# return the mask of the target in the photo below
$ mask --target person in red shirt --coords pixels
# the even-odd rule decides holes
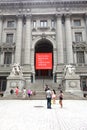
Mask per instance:
[[[19,92],[19,89],[17,85],[15,92],[17,96]]]

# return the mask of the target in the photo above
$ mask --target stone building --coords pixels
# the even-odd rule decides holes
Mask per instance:
[[[57,83],[61,82],[63,75],[63,69],[64,65],[69,64],[71,64],[75,66],[76,70],[75,74],[79,74],[81,82],[81,87],[82,85],[86,86],[87,82],[87,0],[4,0],[0,0],[0,90],[5,90],[6,88],[6,84],[7,78],[11,72],[12,66],[15,63],[19,63],[22,67],[23,65],[23,74],[26,80],[26,82],[35,82],[38,77],[38,79],[43,78],[49,78],[53,79],[53,82],[57,82]],[[37,53],[42,54],[40,53],[52,54],[51,61],[51,68],[42,69],[38,68],[37,70],[36,65],[36,54],[39,54]]]

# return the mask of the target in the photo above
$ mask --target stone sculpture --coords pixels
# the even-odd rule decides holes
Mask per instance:
[[[70,65],[65,65],[64,68],[64,75],[69,74],[70,75],[75,74],[75,67],[69,64]]]
[[[10,75],[13,76],[17,76],[15,75],[19,76],[17,75],[22,76],[23,76],[22,69],[22,67],[18,64],[20,63],[15,63],[11,66],[13,67]]]

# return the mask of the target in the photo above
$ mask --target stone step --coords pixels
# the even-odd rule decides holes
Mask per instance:
[[[31,83],[28,88],[29,89],[31,89],[33,91],[44,91],[46,83],[52,91],[54,88],[57,92],[58,88],[58,84],[57,83],[53,83],[53,80],[49,80],[51,79],[47,80],[44,80],[46,81],[40,80],[36,80],[35,83]]]
[[[30,98],[30,99],[35,100],[41,100],[46,99],[46,94],[44,90],[44,85],[47,84],[51,90],[55,89],[57,94],[57,100],[58,98],[60,88],[59,90],[58,88],[58,84],[57,83],[53,83],[53,81],[51,80],[44,80],[46,81],[40,80],[36,80],[36,82],[34,83],[30,83],[28,87],[27,88],[27,89],[31,89],[33,92],[33,94]],[[83,97],[82,93],[75,92],[71,93],[73,92],[68,92],[62,91],[64,92],[64,97],[65,101],[67,98],[68,100],[71,99],[69,100],[73,99],[71,100],[77,99],[75,100],[83,99],[87,99],[86,97]],[[6,97],[0,97],[0,99],[23,99],[23,96],[21,91],[17,97],[15,94],[15,92],[13,95],[9,95]],[[24,99],[29,99],[28,96]],[[61,89],[63,90],[63,88]]]
[[[46,99],[46,95],[45,91],[36,91],[36,94],[31,96],[30,99],[27,95],[26,98],[23,98],[22,92],[21,94],[20,92],[18,96],[14,95],[16,94],[9,95],[5,97],[0,97],[0,100],[45,100]],[[69,92],[64,92],[64,100],[87,100],[87,97],[82,97],[84,96],[74,93],[76,94]],[[58,90],[56,96],[57,94],[57,101],[58,99],[59,92]]]

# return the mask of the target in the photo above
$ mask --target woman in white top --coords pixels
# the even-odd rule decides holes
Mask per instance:
[[[26,88],[24,88],[23,91],[23,98],[26,98]]]
[[[56,92],[53,88],[52,95],[52,103],[55,104],[56,102]]]

